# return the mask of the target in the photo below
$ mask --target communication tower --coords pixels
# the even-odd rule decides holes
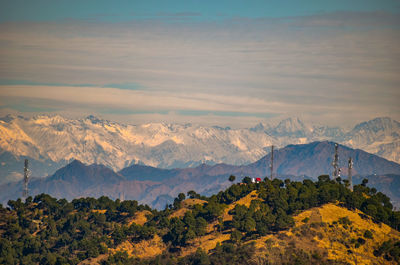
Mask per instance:
[[[125,195],[123,191],[119,193],[119,198],[120,202],[123,202],[125,199]]]
[[[22,196],[23,198],[27,198],[29,193],[28,190],[28,183],[29,179],[30,171],[28,168],[29,163],[27,158],[26,160],[25,158],[24,167],[24,177],[23,188],[23,192]]]
[[[351,157],[349,157],[348,164],[348,175],[349,187],[351,191],[353,191],[352,176],[353,161]]]
[[[271,173],[270,178],[272,182],[273,179],[273,168],[274,152],[274,147],[272,144],[271,149],[271,154],[270,169],[270,175]]]
[[[333,179],[335,179],[340,176],[340,172],[338,164],[338,145],[339,144],[335,143],[335,150],[334,159],[332,163],[333,169],[334,167],[333,175]]]

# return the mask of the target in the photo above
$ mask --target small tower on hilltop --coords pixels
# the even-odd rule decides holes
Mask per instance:
[[[273,178],[273,168],[274,152],[274,147],[272,144],[271,149],[271,154],[270,169],[270,179],[272,182]]]
[[[119,198],[120,202],[123,202],[125,199],[125,195],[123,191],[119,193]]]
[[[339,144],[335,143],[335,150],[334,159],[332,163],[333,169],[334,167],[333,175],[333,179],[335,179],[340,176],[340,175],[339,171],[340,172],[338,164],[338,145]]]
[[[349,157],[348,164],[348,175],[349,187],[351,191],[353,191],[352,176],[353,161],[351,157]]]
[[[28,184],[30,172],[28,168],[29,163],[27,158],[26,160],[25,158],[24,167],[24,177],[23,188],[23,192],[22,197],[26,199],[27,198],[29,193],[28,188]]]

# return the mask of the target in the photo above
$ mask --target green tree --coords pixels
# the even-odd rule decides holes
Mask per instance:
[[[364,237],[370,239],[374,238],[373,237],[373,235],[371,231],[370,230],[366,230],[364,233]]]
[[[230,182],[234,182],[236,178],[236,176],[232,175],[230,175],[229,180]]]
[[[200,265],[207,265],[211,264],[209,258],[207,254],[203,249],[199,248],[198,248],[193,259],[193,263],[191,264]]]
[[[194,216],[193,215],[192,211],[187,211],[189,212],[186,212],[184,216],[183,221],[188,227],[189,229],[192,228],[194,229],[196,225],[196,220]]]
[[[241,241],[242,237],[242,233],[240,231],[236,230],[234,230],[233,232],[232,230],[231,237],[231,241],[235,243],[239,243]]]
[[[250,217],[246,217],[246,218],[244,222],[244,226],[243,228],[245,232],[252,232],[256,227],[256,223],[253,218]]]
[[[187,192],[187,196],[192,199],[195,198],[200,198],[200,195],[195,192],[196,191],[191,190]]]
[[[184,236],[184,244],[187,244],[188,242],[196,237],[196,231],[195,233],[193,229],[189,228],[186,232]]]
[[[208,223],[207,222],[204,218],[200,217],[199,216],[196,220],[196,234],[199,236],[201,236],[205,234],[206,232],[206,228]]]
[[[242,182],[246,184],[251,184],[251,178],[247,176],[243,178]]]
[[[186,197],[184,193],[179,193],[178,196],[178,200],[181,201],[185,200]]]
[[[366,187],[367,183],[368,183],[368,179],[364,178],[362,181],[361,185],[364,187]]]

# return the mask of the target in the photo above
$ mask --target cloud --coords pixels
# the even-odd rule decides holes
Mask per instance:
[[[388,13],[337,13],[282,19],[257,19],[241,18],[219,22],[170,23],[137,21],[126,23],[88,23],[80,22],[56,23],[16,23],[0,24],[0,80],[28,80],[28,83],[15,83],[0,85],[0,101],[13,98],[15,107],[19,100],[28,98],[42,101],[48,108],[54,108],[51,103],[56,101],[66,113],[71,105],[76,109],[101,113],[102,109],[109,110],[107,115],[130,117],[142,120],[146,117],[153,119],[194,119],[205,122],[211,118],[225,122],[227,115],[232,123],[244,124],[246,118],[263,120],[265,116],[302,116],[310,120],[328,120],[332,123],[352,123],[356,120],[386,115],[399,119],[400,111],[399,102],[400,37],[397,17]],[[78,84],[91,84],[86,87]],[[237,119],[232,118],[236,112]]]
[[[7,98],[17,100],[18,98],[23,99],[39,100],[51,102],[62,102],[68,105],[77,105],[90,106],[100,108],[114,108],[125,109],[135,111],[161,111],[170,110],[202,112],[208,113],[213,112],[223,112],[244,113],[248,112],[263,113],[266,111],[253,111],[256,109],[265,110],[270,108],[271,103],[263,99],[259,99],[254,97],[246,97],[231,95],[227,96],[198,93],[185,93],[154,91],[139,91],[105,87],[52,86],[6,85],[2,85],[0,89],[2,96],[2,101],[3,105]]]

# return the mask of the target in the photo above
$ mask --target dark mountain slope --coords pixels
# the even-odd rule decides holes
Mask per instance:
[[[79,161],[75,160],[66,166],[56,171],[53,175],[46,178],[32,178],[29,182],[29,194],[33,196],[42,193],[46,193],[59,198],[65,198],[70,200],[74,198],[91,196],[98,197],[106,195],[112,198],[118,198],[120,194],[133,194],[137,195],[146,190],[149,185],[155,183],[151,182],[131,181],[126,181],[125,177],[102,165],[85,165]],[[10,199],[14,199],[20,197],[22,192],[22,181],[10,183],[0,186],[0,202],[5,202]]]
[[[231,174],[236,175],[236,181],[240,181],[246,176],[263,178],[269,174],[270,154],[260,160],[252,164],[241,166],[235,166],[224,164],[219,164],[212,166],[203,164],[195,168],[173,169],[160,169],[147,166],[135,165],[124,169],[117,173],[102,165],[95,165],[87,166],[78,161],[74,161],[47,178],[31,180],[29,186],[32,195],[44,192],[60,198],[64,197],[68,199],[85,196],[99,197],[105,195],[115,199],[124,194],[125,199],[135,199],[143,203],[165,207],[165,198],[174,198],[178,193],[192,190],[205,195],[210,195],[230,185],[228,178]],[[298,145],[290,145],[284,148],[276,150],[274,154],[274,162],[275,176],[282,179],[289,178],[296,180],[301,180],[305,177],[316,179],[319,175],[331,173],[332,169],[331,163],[334,153],[334,142],[315,142],[310,144]],[[354,161],[354,168],[353,173],[355,182],[362,180],[363,176],[371,176],[371,185],[379,190],[385,190],[392,198],[396,205],[400,202],[399,192],[400,188],[397,175],[400,175],[400,165],[360,150],[356,150],[340,145],[339,150],[339,164],[342,168],[342,176],[346,177],[347,159],[351,156]],[[0,185],[0,201],[3,202],[20,197],[22,190],[22,182]]]
[[[332,164],[334,153],[334,147],[335,143],[327,141],[315,142],[309,144],[297,145],[289,145],[284,148],[277,150],[274,154],[274,164],[275,172],[279,175],[306,175],[313,178],[323,174],[329,174],[333,171]],[[400,165],[396,163],[358,149],[352,149],[343,145],[339,145],[338,151],[339,155],[339,165],[342,169],[343,175],[347,175],[347,162],[349,157],[353,157],[354,165],[353,174],[365,175],[378,174],[400,174]],[[265,171],[269,167],[271,154],[268,155],[256,162],[247,166],[247,167],[259,172]]]
[[[149,166],[139,165],[136,164],[129,167],[122,169],[119,173],[124,176],[129,180],[142,180],[144,179],[154,181],[161,181],[169,178],[176,175],[176,174],[178,170],[165,169],[161,169]]]

